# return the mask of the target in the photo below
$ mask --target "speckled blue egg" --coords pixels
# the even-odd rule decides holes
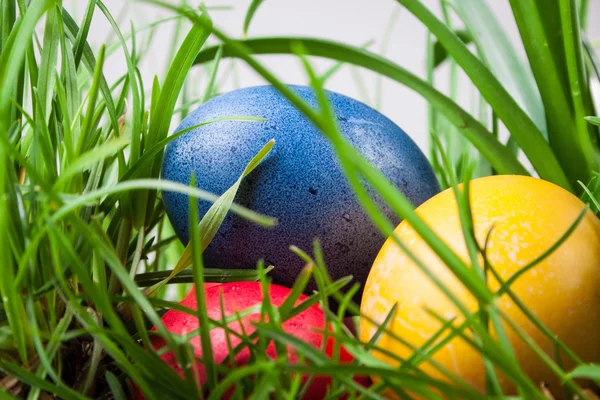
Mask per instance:
[[[171,142],[165,150],[162,171],[162,179],[189,184],[191,175],[195,174],[197,187],[221,195],[237,180],[247,164],[268,141],[274,138],[276,142],[271,152],[258,168],[242,182],[235,201],[251,209],[278,219],[278,226],[270,229],[259,227],[235,215],[228,215],[220,230],[204,253],[205,266],[211,268],[255,268],[259,258],[276,267],[270,274],[275,283],[290,287],[305,263],[288,249],[293,244],[311,253],[314,238],[320,239],[329,272],[334,280],[351,274],[363,286],[374,259],[385,240],[361,208],[346,180],[332,147],[320,131],[272,86],[260,86],[236,90],[216,97],[202,105],[183,120],[177,131],[220,117],[231,116],[254,116],[266,118],[265,122],[227,121],[212,123],[192,130]],[[439,186],[428,160],[406,133],[382,114],[357,100],[331,92],[326,92],[343,135],[376,167],[417,206],[439,192]],[[179,238],[184,244],[189,240],[188,199],[186,195],[165,191],[162,195],[167,214]],[[289,86],[308,104],[317,109],[317,101],[311,88],[303,86]],[[204,215],[212,204],[200,201],[198,205],[200,215]],[[394,224],[400,222],[390,209],[381,205]],[[316,289],[312,282],[306,291]]]

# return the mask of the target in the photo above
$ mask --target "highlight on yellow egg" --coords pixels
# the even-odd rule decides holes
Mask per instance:
[[[573,357],[582,362],[599,362],[600,356],[600,220],[589,210],[562,244],[546,257],[529,269],[523,269],[546,253],[569,230],[585,208],[584,203],[566,190],[543,180],[529,177],[505,175],[480,178],[470,181],[469,193],[475,238],[489,264],[486,273],[488,287],[496,295],[493,305],[502,317],[501,334],[506,336],[517,359],[519,367],[536,385],[547,385],[555,398],[567,398],[560,379],[533,349],[532,344],[551,362],[568,371],[574,366]],[[392,365],[416,356],[413,349],[428,350],[438,347],[420,366],[421,371],[436,379],[450,380],[455,375],[482,393],[486,393],[486,373],[481,352],[476,350],[477,338],[469,329],[463,331],[464,337],[453,335],[450,329],[442,329],[445,321],[450,321],[453,327],[460,327],[466,319],[459,309],[410,257],[415,256],[440,283],[474,315],[479,309],[479,303],[407,221],[402,221],[381,249],[368,276],[361,304],[361,313],[365,315],[360,321],[360,339],[370,341],[395,305],[395,313],[389,317],[387,329],[378,339],[377,347],[388,352],[373,350],[373,356]],[[471,264],[461,224],[455,192],[450,188],[435,196],[417,208],[416,213],[461,258]],[[496,366],[497,382],[505,394],[515,395],[515,385]],[[558,339],[551,339],[521,310],[521,304]],[[494,273],[504,282],[510,281],[510,293],[498,294],[502,287]],[[498,339],[499,333],[489,321],[491,336]],[[572,353],[567,354],[557,343],[565,344]],[[485,266],[484,258],[480,255],[477,264]],[[404,252],[396,241],[407,247]]]

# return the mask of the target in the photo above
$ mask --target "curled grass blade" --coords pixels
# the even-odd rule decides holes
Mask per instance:
[[[272,38],[262,38],[240,41],[226,40],[223,52],[223,57],[241,57],[240,49],[249,54],[293,54],[292,48],[294,43],[302,45],[307,55],[324,57],[363,67],[383,75],[407,86],[422,95],[446,117],[490,162],[500,173],[511,174],[528,175],[527,171],[510,151],[506,148],[472,116],[449,98],[415,75],[398,65],[382,57],[363,49],[348,45],[325,40],[301,37],[276,37]],[[199,55],[195,63],[201,63],[209,61],[214,57],[217,47],[206,48]]]
[[[208,192],[190,187],[179,183],[169,181],[152,179],[140,179],[123,182],[110,187],[106,187],[87,193],[71,202],[58,209],[56,213],[52,215],[52,220],[57,221],[79,207],[92,204],[99,199],[110,194],[134,190],[147,189],[169,191],[185,194],[197,197],[200,199],[214,202],[218,200],[218,197]],[[236,204],[232,204],[231,211],[257,224],[268,227],[276,225],[276,220],[272,218],[263,216]]]

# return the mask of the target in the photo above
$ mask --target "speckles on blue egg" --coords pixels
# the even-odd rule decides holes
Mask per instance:
[[[314,238],[320,239],[329,271],[334,280],[350,274],[363,285],[373,261],[384,239],[362,210],[345,179],[331,145],[321,132],[271,86],[259,86],[234,91],[215,97],[191,113],[178,127],[178,131],[209,120],[226,116],[256,116],[266,118],[265,122],[221,121],[197,128],[170,142],[165,152],[162,173],[163,179],[189,184],[191,173],[195,174],[197,187],[220,195],[235,182],[251,158],[271,139],[277,140],[273,150],[258,168],[243,181],[235,201],[259,212],[279,218],[279,225],[274,229],[260,228],[234,215],[227,216],[220,231],[205,251],[204,260],[208,268],[254,268],[259,258],[277,267],[270,273],[275,283],[291,287],[303,265],[303,261],[288,250],[291,244],[311,253]],[[417,206],[439,191],[439,187],[429,163],[411,139],[395,124],[377,111],[355,100],[332,92],[327,93],[343,134],[360,152]],[[162,195],[167,213],[179,237],[185,244],[188,240],[188,198],[183,195],[167,192]],[[301,86],[289,86],[312,107],[317,107],[317,102],[310,88]],[[211,205],[200,201],[199,211],[202,216]],[[388,207],[381,207],[394,223],[398,221]],[[307,293],[316,288],[310,284]]]

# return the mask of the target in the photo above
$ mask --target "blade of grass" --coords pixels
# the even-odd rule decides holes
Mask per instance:
[[[543,135],[529,117],[519,106],[502,85],[485,65],[473,55],[460,39],[418,0],[397,0],[426,25],[466,73],[508,129],[541,177],[569,190],[573,187],[548,144],[544,139]],[[564,165],[567,172],[571,166]],[[573,176],[570,181],[574,181]]]
[[[17,365],[7,360],[0,360],[0,370],[4,370],[11,375],[16,377],[21,381],[32,386],[40,388],[47,392],[54,394],[65,400],[76,400],[89,399],[89,398],[81,395],[71,388],[64,386],[58,386],[36,376],[28,370]]]
[[[129,398],[125,394],[121,385],[115,375],[112,372],[108,371],[104,374],[112,394],[115,400],[126,400]]]
[[[74,53],[73,51],[75,65],[76,69],[79,65],[81,60],[91,24],[93,17],[96,4],[95,0],[88,0],[88,2],[84,16],[83,22],[76,37],[75,41],[73,45]]]
[[[292,309],[297,301],[304,291],[313,273],[313,264],[307,264],[304,268],[300,273],[293,286],[291,291],[284,301],[279,307],[279,312],[284,320],[286,317]]]
[[[596,382],[600,381],[600,365],[590,364],[583,364],[578,366],[567,374],[571,378],[586,378],[595,380]]]
[[[98,95],[100,88],[100,80],[103,75],[102,71],[104,64],[105,47],[102,45],[100,48],[96,65],[94,71],[92,85],[88,93],[87,106],[87,110],[83,121],[81,130],[76,142],[74,155],[76,156],[81,154],[86,148],[86,146],[89,142],[91,136],[95,133],[94,112]]]
[[[16,20],[16,2],[12,1],[2,1],[0,4],[0,53],[1,53]]]
[[[488,358],[494,365],[505,373],[509,373],[513,376],[511,378],[523,394],[523,398],[543,400],[545,398],[528,376],[523,373],[520,367],[512,357],[506,357],[501,347],[494,346],[494,340],[489,336],[482,336],[479,341],[475,341],[471,336],[461,332],[457,332],[457,328],[450,324],[449,327],[454,332],[463,340],[484,357]],[[437,319],[440,323],[444,324],[448,321],[431,309],[426,309],[429,315]]]
[[[99,199],[111,194],[116,193],[139,189],[149,189],[170,191],[195,196],[201,199],[214,202],[218,197],[200,189],[195,189],[183,184],[168,181],[148,179],[139,179],[120,183],[110,187],[104,187],[95,191],[89,192],[60,207],[52,216],[50,221],[55,222],[60,220],[78,208],[93,203]],[[276,225],[277,221],[272,218],[263,216],[236,204],[231,204],[231,211],[245,219],[262,226],[267,227]],[[47,225],[44,225],[35,235],[31,240],[30,244],[22,255],[19,264],[19,269],[25,268],[28,262],[35,256],[38,243],[43,239],[47,232]],[[59,197],[58,201],[62,203]]]
[[[27,11],[13,31],[11,32],[0,56],[0,132],[8,132],[11,99],[21,64],[25,56],[23,49],[28,47],[37,22],[47,10],[52,6],[53,2],[48,0],[36,0],[30,5]],[[9,322],[17,348],[18,354],[22,362],[26,363],[28,359],[28,350],[32,347],[31,333],[26,324],[28,320],[22,298],[18,293],[18,287],[14,283],[15,276],[13,266],[13,258],[9,251],[2,251],[2,263],[0,285],[0,291],[5,313]],[[6,190],[7,185],[11,184],[7,179],[5,171],[9,169],[8,148],[0,145],[0,187]],[[8,199],[4,196],[0,202],[0,221],[7,226],[11,225],[8,212]],[[0,234],[2,244],[8,242],[6,229]]]
[[[28,47],[37,22],[46,11],[54,4],[55,0],[37,0],[32,3],[25,14],[19,22],[17,27],[12,31],[5,44],[0,57],[0,122],[5,123],[5,114],[8,110],[13,92],[14,87],[13,83],[18,81],[18,77],[20,66],[25,56],[25,52],[22,50]],[[2,131],[5,132],[8,130],[8,123]]]
[[[449,56],[447,51],[443,45],[439,41],[435,40],[433,42],[433,54],[432,63],[434,68],[436,68],[442,64]],[[473,42],[472,35],[466,30],[455,30],[454,32],[465,45],[467,45]],[[447,2],[443,4],[448,4]]]
[[[40,73],[38,77],[37,87],[40,99],[43,114],[46,118],[46,123],[49,119],[52,105],[55,80],[56,75],[55,70],[57,64],[59,40],[58,29],[57,7],[51,7],[46,16],[46,20],[44,32],[44,42],[40,60]]]
[[[143,91],[139,86],[139,81],[137,78],[137,69],[134,61],[136,58],[135,34],[132,35],[133,45],[131,53],[128,48],[124,37],[117,23],[112,16],[107,8],[101,0],[94,0],[97,4],[97,6],[102,12],[114,31],[118,38],[126,61],[128,82],[131,87],[132,101],[133,99],[132,110],[132,153],[131,157],[135,160],[139,155],[140,150],[138,140],[141,129],[141,117],[143,114]]]
[[[587,116],[586,118],[585,116],[585,120],[594,125],[600,126],[600,117]]]
[[[398,22],[400,17],[401,7],[395,7],[391,14],[385,27],[382,40],[379,49],[379,54],[384,56],[387,52],[394,28]],[[375,89],[375,108],[379,110],[381,108],[382,94],[382,76],[378,74],[376,78]]]
[[[263,0],[252,0],[246,12],[245,19],[244,17],[243,32],[243,36],[247,38],[247,33],[251,22],[258,8],[263,2]]]
[[[576,0],[559,0],[560,15],[563,32],[563,40],[566,58],[566,63],[570,88],[571,99],[573,103],[576,129],[574,136],[581,147],[586,162],[590,170],[595,170],[597,166],[594,159],[594,147],[592,143],[590,135],[592,134],[591,127],[585,122],[584,117],[592,111],[590,103],[591,99],[587,77],[584,68],[583,48],[580,29],[580,23]],[[581,180],[589,179],[589,176],[582,176]]]
[[[202,98],[201,103],[203,103],[210,99],[213,95],[215,90],[215,81],[219,65],[223,51],[221,46],[217,51],[214,58],[213,63],[209,77],[209,80]]]
[[[127,137],[122,137],[110,140],[107,142],[93,148],[84,153],[75,160],[65,169],[64,169],[55,183],[55,187],[60,188],[65,181],[73,176],[93,167],[98,163],[105,159],[113,156],[130,143],[130,139]]]
[[[530,335],[518,325],[501,309],[497,310],[502,319],[535,353],[542,361],[554,374],[558,376],[565,386],[570,390],[577,395],[577,397],[582,399],[586,397],[581,388],[573,381],[572,377],[568,376],[544,350],[532,339]]]
[[[110,187],[104,187],[95,191],[87,193],[66,204],[57,210],[52,216],[52,220],[57,221],[79,207],[93,203],[97,200],[107,195],[114,193],[118,193],[132,190],[147,189],[169,191],[195,196],[200,199],[214,202],[218,200],[218,197],[200,189],[195,189],[185,185],[169,181],[150,179],[138,179],[120,183]],[[273,226],[276,224],[276,220],[272,218],[263,216],[237,204],[232,204],[231,211],[253,222],[266,227]]]
[[[280,37],[272,38],[249,39],[244,41],[236,41],[228,40],[225,44],[222,57],[240,57],[239,52],[240,47],[251,54],[292,54],[291,48],[293,43],[301,44],[305,48],[308,55],[330,58],[369,69],[405,85],[422,95],[446,117],[491,163],[500,173],[509,174],[529,175],[526,170],[509,150],[505,148],[501,143],[474,118],[449,98],[415,75],[386,59],[362,49],[339,43],[318,39],[296,37],[292,38]],[[212,47],[206,49],[199,54],[196,63],[206,62],[214,58],[217,47]]]
[[[210,35],[212,22],[207,13],[203,12],[186,37],[170,67],[162,87],[156,109],[161,111],[151,115],[146,146],[151,147],[165,138],[167,135],[170,124],[170,118],[175,108],[176,102],[187,75],[198,53]],[[139,200],[146,212],[146,224],[153,213],[156,192],[151,191],[142,194]],[[151,167],[151,176],[158,176],[160,171],[162,151],[156,157]]]
[[[204,268],[204,278],[205,282],[223,283],[245,281],[259,281],[259,273],[254,270],[241,270],[229,269],[225,270],[209,269]],[[149,272],[135,275],[135,280],[138,285],[142,287],[146,287],[151,286],[164,280],[170,276],[173,272],[172,270],[164,270],[166,271]],[[191,270],[184,270],[179,272],[176,276],[170,279],[169,283],[173,284],[178,283],[193,283],[193,274]],[[264,272],[269,273],[274,267],[269,265]]]
[[[265,120],[264,118],[250,117],[244,117],[226,116],[207,121],[187,128],[167,137],[149,149],[145,150],[141,157],[132,165],[130,165],[126,172],[124,172],[119,181],[124,182],[140,175],[147,163],[153,160],[153,157],[163,150],[168,143],[180,136],[199,127],[212,123],[222,121],[229,121],[233,120],[240,121],[244,121],[261,122]],[[117,201],[118,197],[114,195],[113,196],[109,196],[103,201],[101,209],[108,211],[113,208]]]
[[[545,107],[550,145],[563,166],[572,183],[578,180],[589,181],[588,162],[590,158],[582,153],[590,149],[583,148],[578,134],[572,133],[577,131],[572,101],[570,92],[567,67],[563,61],[566,57],[564,47],[558,4],[558,0],[545,1],[533,0],[511,0],[510,2],[517,25]]]
[[[462,19],[468,27],[472,37],[477,44],[478,51],[484,57],[484,61],[521,107],[528,112],[531,118],[542,133],[547,137],[547,132],[545,110],[530,67],[522,62],[496,15],[490,10],[488,3],[475,0],[457,0],[456,5]]]
[[[251,173],[264,159],[270,152],[275,143],[273,138],[252,158],[236,182],[222,195],[213,204],[202,218],[199,225],[193,229],[199,232],[200,236],[200,247],[203,252],[213,239],[233,204],[233,201],[241,183],[245,177]],[[156,295],[162,288],[165,285],[180,272],[192,264],[192,253],[191,244],[188,244],[179,261],[169,276],[163,281],[146,290],[146,294],[150,296]]]
[[[192,269],[197,290],[195,291],[196,295],[198,321],[200,332],[200,340],[202,351],[202,357],[205,361],[204,364],[206,375],[207,386],[212,390],[217,386],[217,375],[214,367],[212,346],[206,306],[206,295],[204,289],[204,284],[202,254],[203,250],[201,243],[200,232],[197,228],[198,222],[198,210],[196,198],[189,196],[189,220],[190,244],[192,255]],[[191,186],[195,187],[195,176],[191,177]]]
[[[104,76],[100,76],[100,89],[102,93],[104,101],[106,105],[109,118],[114,132],[119,132],[119,126],[117,112],[112,97],[110,89]],[[82,59],[85,66],[90,73],[93,71],[96,65],[96,58],[91,48],[88,43],[82,40],[83,46],[83,52]],[[74,37],[78,36],[80,30],[77,24],[65,8],[62,8],[62,16],[65,26],[70,34],[73,42],[75,41]]]

